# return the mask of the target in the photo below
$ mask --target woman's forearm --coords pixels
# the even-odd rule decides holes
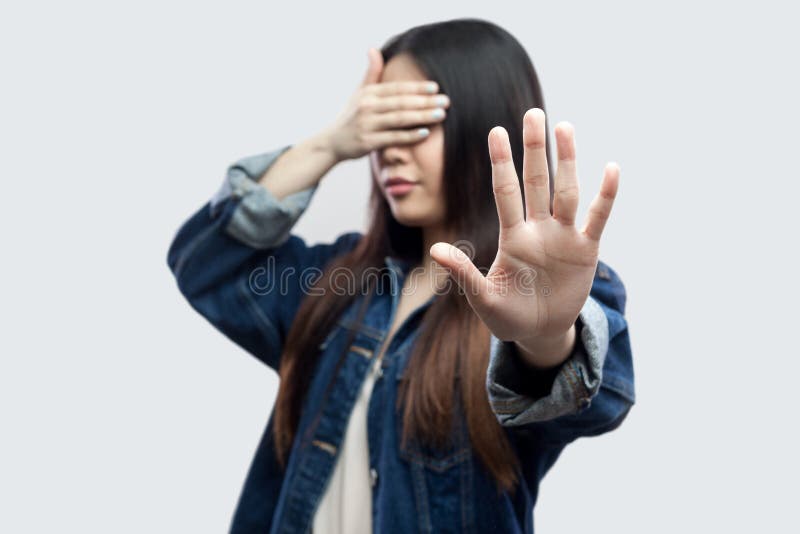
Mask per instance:
[[[289,195],[306,189],[319,182],[324,175],[336,165],[338,161],[331,148],[327,132],[323,132],[294,145],[278,157],[258,182],[279,200]]]

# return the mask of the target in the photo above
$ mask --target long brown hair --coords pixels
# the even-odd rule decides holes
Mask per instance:
[[[499,124],[507,130],[513,150],[522,147],[522,116],[530,107],[544,108],[542,92],[530,58],[516,39],[500,27],[480,19],[458,19],[415,27],[391,39],[381,50],[385,63],[398,54],[408,54],[429,79],[436,81],[452,103],[444,123],[444,158],[443,181],[446,198],[446,222],[456,236],[470,244],[470,255],[477,268],[486,274],[496,255],[499,227],[493,192],[486,136],[491,128]],[[449,440],[454,416],[464,416],[473,449],[502,490],[512,490],[517,482],[518,460],[505,433],[490,408],[485,385],[490,333],[453,283],[450,291],[437,296],[423,317],[397,396],[397,409],[402,412],[404,443],[412,438],[437,447]],[[319,345],[342,312],[353,303],[357,295],[333,290],[329,273],[346,267],[356,280],[374,280],[363,273],[382,268],[387,254],[418,262],[423,256],[422,230],[397,223],[373,176],[368,229],[353,250],[331,261],[314,287],[322,289],[304,297],[285,341],[279,372],[281,380],[275,406],[274,435],[278,460],[284,467],[298,428],[303,402],[319,358]],[[521,157],[515,157],[516,174],[521,177]],[[366,281],[360,289],[367,294],[372,290]],[[545,152],[550,163],[550,143],[548,137]],[[455,410],[458,402],[464,414]]]

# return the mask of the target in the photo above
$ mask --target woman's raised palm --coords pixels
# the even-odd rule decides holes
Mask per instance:
[[[573,325],[590,292],[598,259],[599,241],[613,204],[619,182],[619,167],[612,162],[606,165],[600,191],[591,203],[583,228],[574,226],[579,197],[575,158],[574,128],[566,122],[555,127],[558,156],[558,165],[554,183],[553,214],[550,213],[549,175],[545,147],[545,114],[540,108],[534,108],[526,112],[523,121],[524,157],[523,164],[524,206],[507,133],[503,127],[492,128],[488,139],[492,170],[493,188],[499,217],[500,229],[497,255],[486,276],[479,271],[465,253],[452,245],[442,242],[433,245],[430,252],[433,259],[450,271],[464,292],[471,306],[495,336],[502,340],[519,341],[562,336]]]

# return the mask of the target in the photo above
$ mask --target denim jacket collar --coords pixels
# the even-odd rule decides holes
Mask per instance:
[[[383,258],[386,266],[395,271],[403,274],[403,275],[407,274],[408,270],[413,266],[414,262],[410,260],[394,255],[387,255]]]

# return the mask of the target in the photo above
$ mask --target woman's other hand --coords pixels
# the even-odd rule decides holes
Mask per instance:
[[[524,150],[523,177],[525,196],[524,207],[507,132],[499,125],[490,131],[488,139],[492,170],[493,187],[500,224],[498,253],[485,278],[463,251],[442,241],[433,245],[430,251],[434,260],[450,271],[465,293],[469,303],[494,335],[502,340],[515,341],[530,364],[541,367],[555,366],[566,358],[575,340],[575,322],[591,290],[598,259],[599,241],[617,193],[620,169],[614,162],[606,165],[599,192],[591,203],[582,230],[575,227],[579,187],[577,174],[574,129],[569,123],[561,123],[555,127],[558,155],[558,164],[554,185],[553,214],[550,213],[549,175],[545,147],[545,114],[540,108],[534,108],[525,113],[523,127]]]
[[[409,144],[420,141],[428,135],[425,126],[443,121],[446,115],[446,111],[435,119],[431,113],[437,109],[445,110],[450,104],[447,95],[437,94],[438,86],[434,81],[380,82],[384,65],[382,55],[378,49],[369,48],[369,66],[362,83],[350,99],[346,107],[333,124],[323,132],[337,161],[362,157],[371,151],[388,145]]]

